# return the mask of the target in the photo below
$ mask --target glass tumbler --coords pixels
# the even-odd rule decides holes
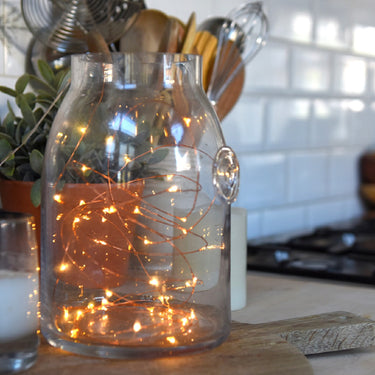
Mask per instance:
[[[0,211],[0,296],[1,300],[0,307],[0,374],[6,374],[24,370],[32,366],[36,360],[39,341],[37,332],[38,328],[39,275],[38,258],[38,250],[36,238],[36,230],[33,217],[25,214]]]

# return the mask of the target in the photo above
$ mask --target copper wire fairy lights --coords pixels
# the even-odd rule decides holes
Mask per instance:
[[[218,244],[212,245],[208,235],[195,230],[198,224],[205,219],[214,203],[214,198],[208,207],[199,211],[199,216],[192,222],[188,220],[196,209],[198,196],[201,189],[198,172],[195,179],[176,173],[166,175],[158,175],[119,186],[111,181],[99,187],[89,186],[92,198],[86,199],[80,195],[73,204],[71,191],[69,186],[54,197],[57,206],[62,208],[55,217],[59,224],[64,254],[57,268],[58,281],[63,280],[79,284],[83,290],[88,287],[103,288],[108,280],[108,286],[115,288],[106,290],[100,302],[88,300],[86,307],[78,307],[65,306],[57,313],[56,322],[57,328],[74,339],[89,337],[91,332],[102,334],[107,341],[109,336],[120,342],[122,336],[133,334],[137,341],[142,341],[142,332],[161,326],[158,335],[160,343],[171,346],[180,344],[175,335],[192,336],[189,340],[195,340],[191,330],[198,324],[194,309],[185,307],[194,296],[196,286],[202,284],[189,262],[188,255],[224,249]],[[132,186],[144,186],[146,180],[167,180],[170,186],[160,191],[150,193],[153,197],[167,195],[172,206],[175,199],[174,195],[189,192],[194,194],[193,203],[186,215],[182,217],[174,215],[148,202],[148,196],[143,196],[139,190],[132,190]],[[107,330],[109,316],[106,312],[112,308],[117,309],[122,306],[142,309],[142,321],[139,317],[127,327],[118,331],[113,329]],[[148,271],[148,265],[152,259],[165,257],[171,264],[176,256],[181,258],[183,265],[180,272],[170,271],[166,281]],[[123,293],[114,289],[130,279],[129,258],[136,259],[138,272],[136,283],[143,283],[140,293]],[[183,241],[189,235],[200,241],[200,246],[183,252],[176,244],[177,240]],[[145,218],[150,221],[172,228],[174,235],[170,237],[152,227],[148,227],[140,218]],[[147,246],[167,244],[173,249],[173,253],[154,252],[150,254],[147,250]],[[137,224],[159,239],[151,240],[136,233]],[[175,180],[187,181],[196,188],[183,189]],[[175,291],[185,293],[184,300],[175,302],[173,295]],[[70,162],[76,165],[84,172],[89,168],[71,158]],[[86,227],[95,228],[95,232],[82,236]],[[117,233],[122,241],[113,240],[113,233]],[[144,295],[152,296],[150,301],[144,302]],[[187,269],[191,277],[187,278],[183,269]],[[136,244],[137,240],[143,242],[140,249]],[[144,284],[149,284],[149,290],[144,290]],[[127,156],[125,160],[126,164],[131,163]],[[64,210],[67,200],[69,208]],[[98,274],[104,274],[103,278],[98,278]],[[127,199],[121,199],[121,192]],[[97,230],[101,225],[105,230]],[[140,269],[144,277],[139,276]]]

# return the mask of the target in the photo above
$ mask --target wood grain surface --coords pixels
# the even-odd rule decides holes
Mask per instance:
[[[330,313],[313,315],[304,317],[284,320],[261,324],[254,325],[254,328],[279,335],[306,355],[369,347],[375,345],[375,321],[347,312],[339,311]]]
[[[39,355],[36,365],[24,373],[28,375],[113,375],[134,374],[141,375],[170,374],[209,375],[234,374],[238,375],[247,374],[256,375],[277,374],[300,375],[309,375],[313,373],[310,365],[306,358],[299,350],[277,335],[261,330],[256,330],[254,325],[242,323],[233,323],[230,336],[226,342],[214,349],[193,354],[184,355],[154,359],[112,360],[93,358],[74,355],[52,347],[43,342],[39,350]]]

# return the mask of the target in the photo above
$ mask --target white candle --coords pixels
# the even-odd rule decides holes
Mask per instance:
[[[197,278],[198,282],[194,290],[198,292],[211,289],[216,286],[219,280],[220,265],[222,252],[221,248],[222,242],[222,233],[224,224],[223,220],[224,216],[223,207],[212,206],[209,210],[205,209],[198,209],[193,212],[186,210],[175,210],[176,217],[183,217],[187,216],[187,220],[175,228],[175,237],[181,236],[181,228],[184,227],[187,231],[186,235],[181,238],[174,241],[176,247],[173,265],[174,267],[174,276],[179,279],[191,282],[192,275]]]
[[[246,306],[247,293],[246,286],[247,256],[247,213],[246,209],[238,207],[232,207],[231,210],[231,278],[230,276],[231,284],[231,310],[237,310]]]
[[[0,270],[0,342],[6,342],[20,338],[36,332],[38,325],[38,318],[37,314],[38,304],[38,288],[39,282],[38,277],[38,273],[29,273],[5,270]]]

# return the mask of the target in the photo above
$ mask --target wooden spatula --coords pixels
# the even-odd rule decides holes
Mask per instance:
[[[123,36],[120,41],[120,52],[156,52],[160,51],[160,46],[164,33],[169,21],[168,16],[163,12],[153,9],[146,9],[141,11],[135,21],[129,29]]]
[[[194,11],[190,16],[190,17],[186,26],[184,41],[181,49],[181,53],[186,54],[193,53],[194,42],[196,33],[196,15]]]
[[[243,66],[238,73],[229,84],[227,88],[223,92],[214,105],[215,109],[220,120],[223,120],[233,108],[237,102],[242,92],[245,80],[245,69]],[[228,42],[227,45],[223,46],[221,54],[220,63],[218,67],[219,73],[222,65],[224,68],[228,65],[232,67],[231,71],[235,69],[237,65],[241,63],[241,58],[240,54],[238,50],[234,50],[231,46],[232,42]],[[227,64],[229,60],[231,63]]]
[[[176,53],[180,51],[184,37],[185,33],[185,27],[177,18],[169,17],[168,21],[163,34],[159,48],[159,52]]]

